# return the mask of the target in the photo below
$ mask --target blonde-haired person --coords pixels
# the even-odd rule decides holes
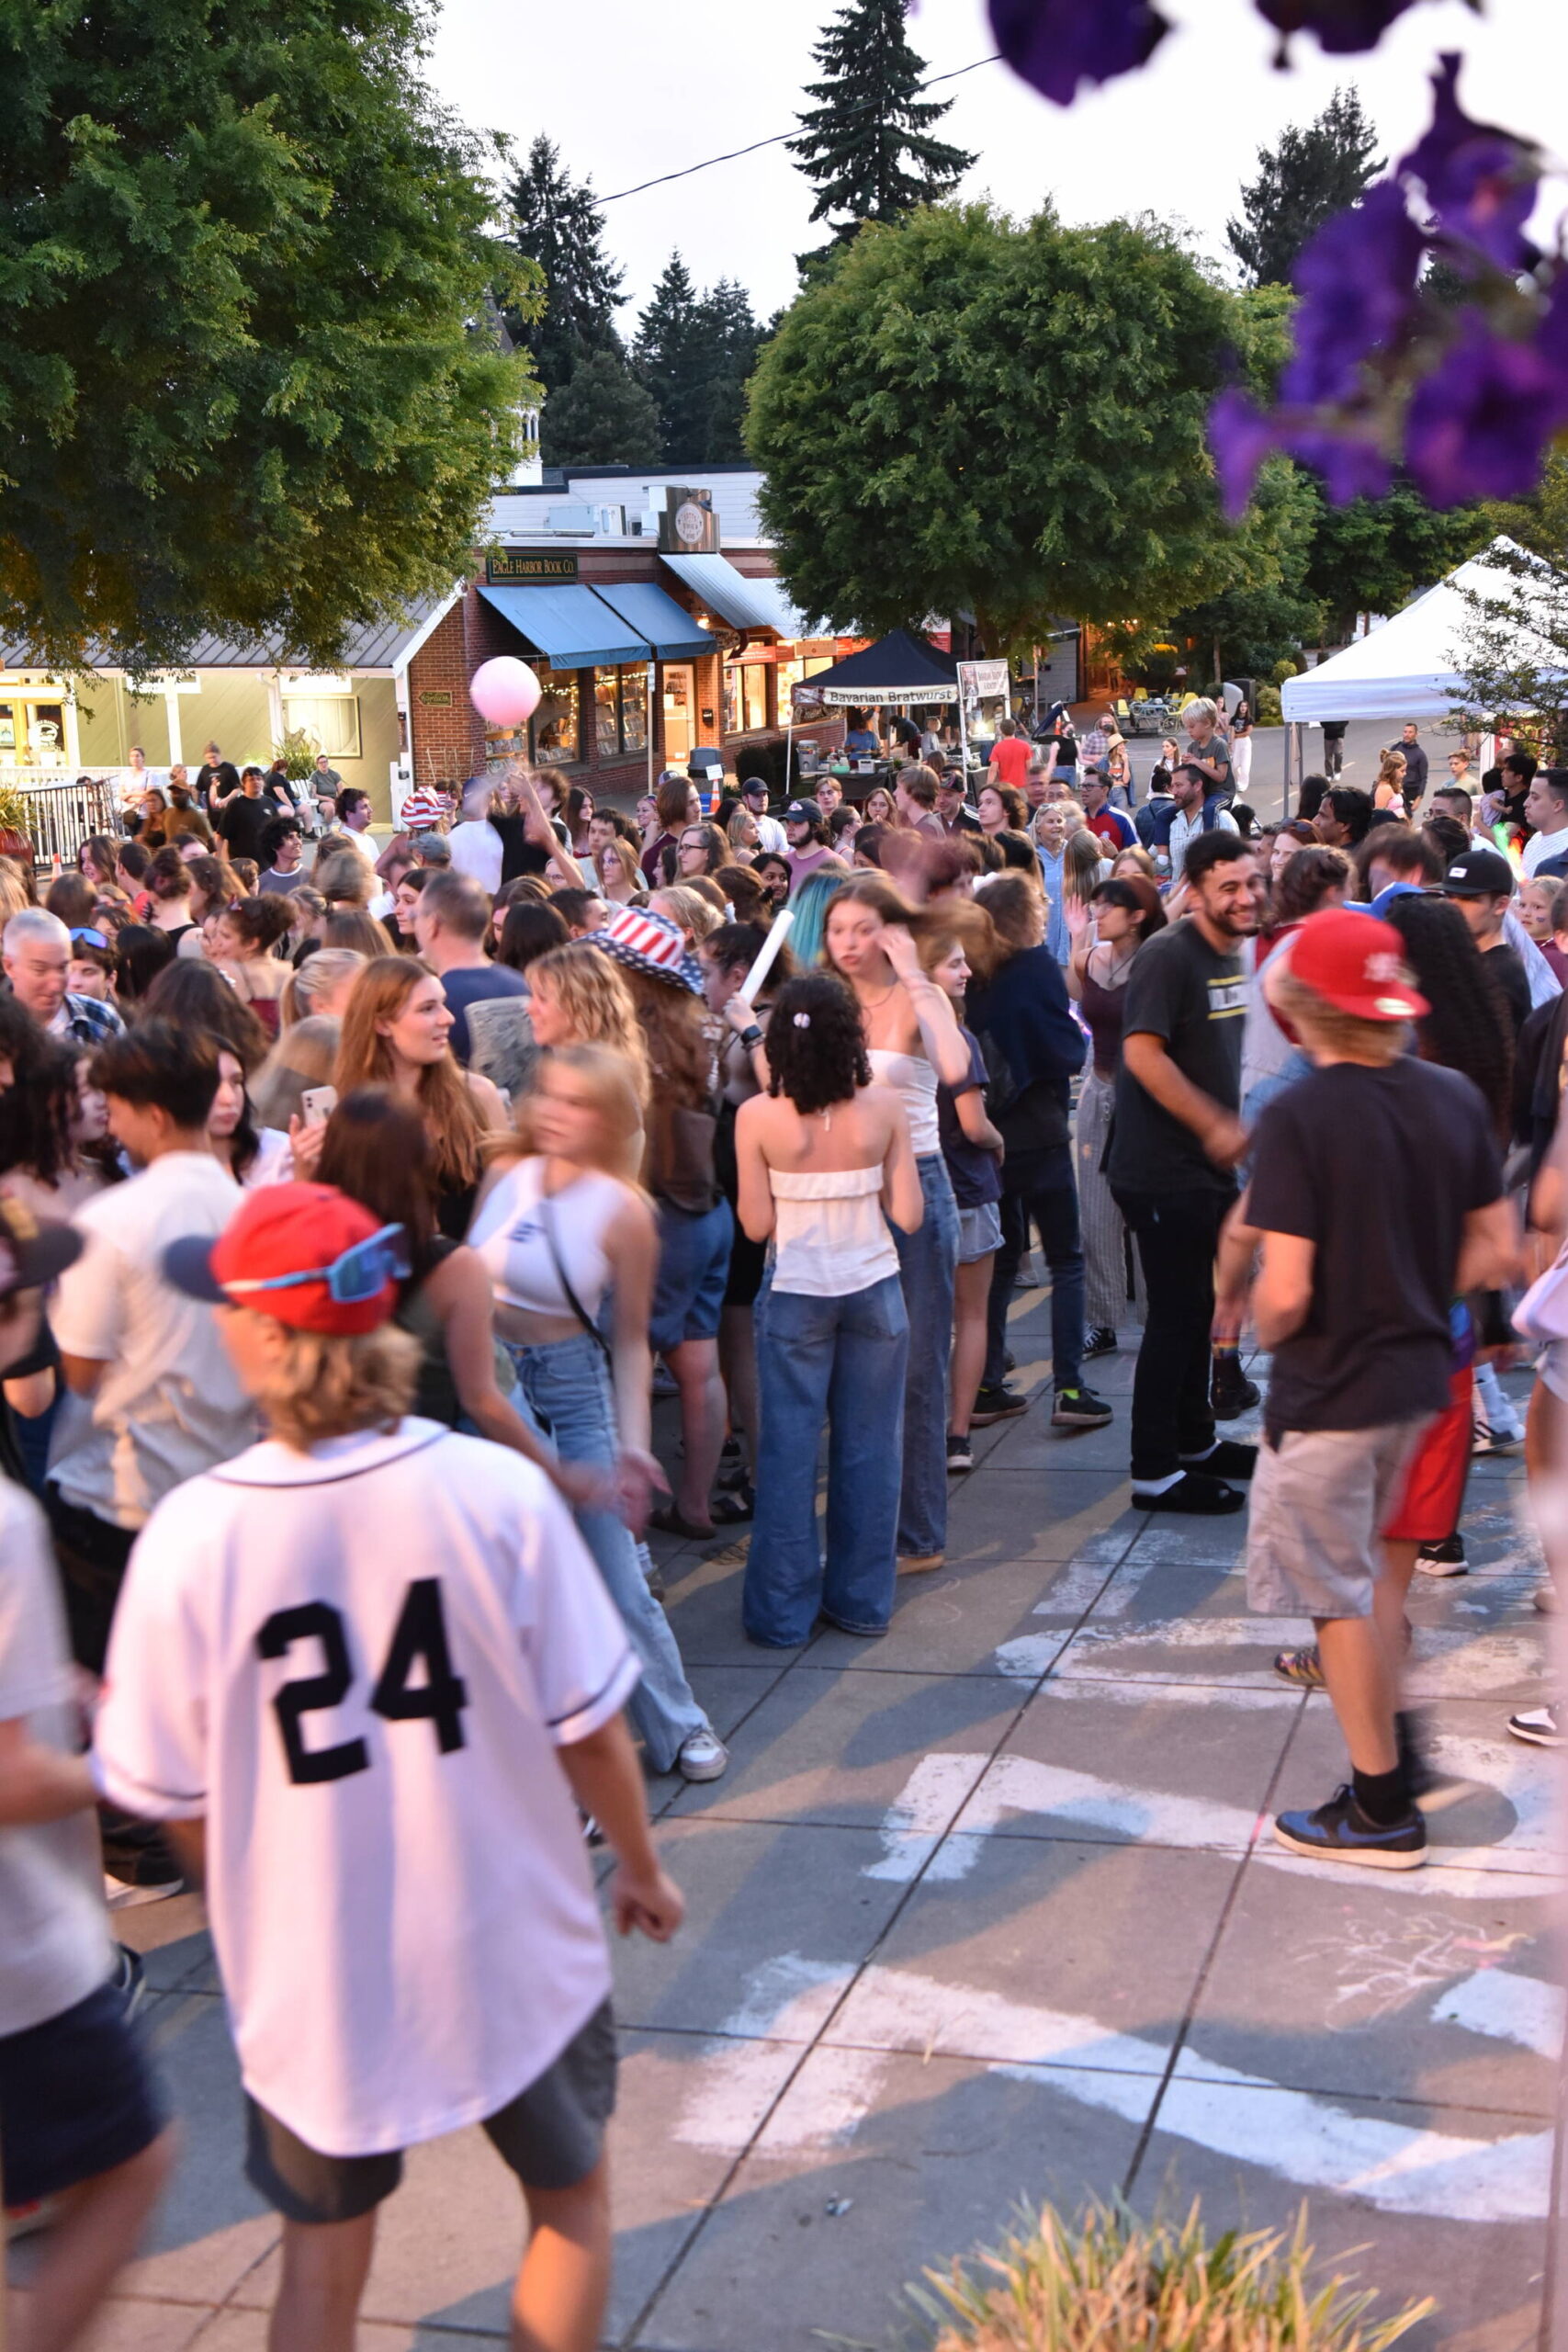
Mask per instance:
[[[369,959],[362,953],[348,947],[324,947],[317,949],[292,971],[279,996],[279,1015],[283,1033],[310,1017],[341,1018],[356,978]]]
[[[189,1480],[143,1530],[114,1625],[114,1682],[96,1722],[96,1765],[118,1803],[164,1815],[187,1857],[203,1857],[220,1969],[249,2092],[253,2179],[286,2218],[271,2341],[292,2346],[349,2344],[374,2245],[377,2207],[399,2179],[398,2152],[479,2118],[523,2184],[531,2233],[511,2301],[518,2342],[588,2345],[599,2340],[611,2264],[608,2184],[601,2151],[615,2066],[609,1965],[577,1808],[592,1813],[623,1862],[609,1897],[617,1924],[664,1940],[680,1923],[682,1901],[653,1857],[638,1766],[620,1715],[637,1664],[559,1497],[520,1454],[409,1415],[419,1347],[390,1326],[401,1260],[370,1212],[326,1186],[295,1184],[248,1196],[220,1239],[171,1260],[172,1279],[220,1308],[221,1337],[238,1381],[269,1418],[274,1435],[218,1475]],[[286,1702],[310,1695],[313,1657],[323,1657],[342,1707],[330,1724]],[[360,1274],[345,1302],[318,1270]],[[483,2031],[452,2032],[451,2019],[483,2016]],[[258,1872],[258,1853],[293,1863]]]
[[[725,921],[722,900],[716,907],[704,893],[686,884],[664,886],[649,894],[648,904],[654,910],[667,917],[679,929],[688,953],[694,953],[704,940]]]
[[[823,960],[848,983],[860,1007],[871,1069],[878,1081],[893,1086],[904,1104],[922,1188],[925,1213],[918,1228],[895,1235],[911,1337],[905,1386],[904,1451],[897,1548],[906,1573],[940,1566],[945,1548],[947,1510],[946,1446],[950,1354],[960,1221],[941,1143],[937,1102],[939,1084],[962,1087],[969,1077],[970,1058],[950,1001],[920,965],[919,940],[933,918],[918,915],[886,880],[861,875],[838,890],[827,911]]]
[[[506,1105],[496,1088],[476,1073],[463,1071],[447,1043],[454,1021],[438,978],[419,958],[389,954],[368,962],[355,980],[344,1012],[333,1082],[340,1097],[359,1085],[389,1085],[420,1108],[431,1144],[438,1229],[460,1239],[470,1220],[484,1166],[486,1136],[508,1130]],[[297,1165],[313,1166],[315,1129],[294,1129]]]
[[[297,1122],[304,1123],[304,1092],[332,1085],[336,1062],[341,1025],[336,1018],[311,1015],[299,1019],[282,1032],[250,1081],[250,1096],[258,1125],[289,1135]]]
[[[650,1448],[651,1353],[649,1336],[660,1250],[658,1224],[648,1198],[620,1173],[642,1115],[635,1074],[625,1057],[602,1046],[560,1045],[539,1063],[530,1098],[531,1151],[511,1159],[489,1179],[468,1238],[492,1281],[496,1329],[516,1370],[522,1405],[536,1425],[547,1430],[563,1460],[617,1476],[639,1521],[660,1476]],[[644,1672],[627,1704],[654,1770],[704,1781],[719,1778],[728,1758],[687,1681],[673,1635],[647,1583],[633,1534],[613,1509],[584,1504],[575,1510],[577,1524],[623,1617]],[[613,1316],[611,1339],[602,1338],[597,1321],[607,1298]]]
[[[592,861],[600,893],[609,904],[626,905],[641,902],[646,896],[646,885],[637,855],[630,843],[617,836],[603,843],[593,855]]]
[[[1372,795],[1374,809],[1393,809],[1403,815],[1404,805],[1405,760],[1402,750],[1395,746],[1382,752]]]
[[[738,801],[730,812],[725,830],[731,857],[738,862],[749,862],[761,847],[761,834],[756,818],[743,801]]]
[[[537,1043],[547,1050],[572,1045],[603,1045],[620,1054],[629,1068],[639,1104],[645,1112],[649,1097],[649,1079],[645,1041],[629,987],[619,967],[585,939],[552,950],[530,965],[529,977],[531,1010]]]
[[[1037,810],[1031,828],[1047,908],[1045,943],[1059,966],[1065,968],[1072,950],[1073,938],[1068,918],[1069,873],[1066,844],[1075,833],[1088,829],[1082,809],[1077,802],[1065,798],[1047,802]]]
[[[1100,883],[1110,876],[1111,862],[1103,837],[1085,827],[1067,835],[1064,863],[1065,917],[1069,937],[1075,946],[1093,933],[1092,901]]]
[[[376,875],[360,853],[349,848],[317,855],[310,877],[312,887],[321,894],[329,910],[338,908],[367,910],[376,893]]]

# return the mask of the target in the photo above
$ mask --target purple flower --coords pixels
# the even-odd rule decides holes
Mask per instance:
[[[1433,80],[1435,101],[1432,126],[1397,168],[1421,180],[1430,211],[1439,230],[1477,248],[1501,268],[1513,273],[1529,265],[1533,253],[1522,232],[1534,205],[1540,172],[1539,150],[1531,143],[1502,130],[1472,122],[1461,111],[1456,94],[1461,58],[1455,53],[1444,53]]]
[[[1393,468],[1384,451],[1374,442],[1350,433],[1314,427],[1289,433],[1284,443],[1291,455],[1319,475],[1331,504],[1344,505],[1359,497],[1376,500],[1386,495],[1392,486]]]
[[[1273,420],[1259,411],[1249,396],[1234,387],[1224,391],[1210,408],[1209,435],[1224,510],[1231,520],[1237,520],[1247,506],[1259,466],[1279,445],[1279,434]]]
[[[1147,0],[989,0],[990,22],[1000,53],[1017,74],[1056,105],[1070,105],[1081,83],[1098,85],[1144,65],[1169,27]]]
[[[1414,0],[1257,0],[1258,10],[1266,21],[1286,35],[1305,30],[1314,31],[1324,51],[1331,54],[1351,54],[1373,50],[1385,30]]]
[[[1421,234],[1409,218],[1403,190],[1393,181],[1374,184],[1359,205],[1336,215],[1311,239],[1297,261],[1292,280],[1301,298],[1292,322],[1294,354],[1280,380],[1283,399],[1307,404],[1349,398],[1359,387],[1362,361],[1394,339],[1410,317],[1423,243]]]
[[[1482,313],[1467,310],[1460,314],[1460,337],[1438,368],[1417,387],[1409,407],[1406,429],[1406,464],[1423,495],[1433,507],[1444,508],[1479,499],[1511,499],[1526,496],[1538,486],[1546,443],[1568,413],[1568,378],[1551,350],[1490,334]]]

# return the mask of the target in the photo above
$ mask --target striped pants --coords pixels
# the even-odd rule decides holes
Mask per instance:
[[[1114,1102],[1114,1081],[1089,1069],[1082,1080],[1077,1114],[1076,1163],[1086,1271],[1085,1327],[1117,1330],[1126,1320],[1128,1306],[1128,1255],[1126,1228],[1100,1168]],[[1132,1252],[1138,1305],[1143,1303],[1142,1276],[1135,1251]]]

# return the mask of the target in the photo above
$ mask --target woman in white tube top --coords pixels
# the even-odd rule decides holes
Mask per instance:
[[[825,936],[826,961],[847,981],[857,1000],[873,1076],[897,1091],[908,1118],[926,1212],[917,1231],[897,1238],[900,1278],[910,1329],[905,1398],[904,1456],[897,1540],[900,1572],[931,1570],[942,1566],[946,1538],[948,1379],[960,1222],[938,1130],[937,1085],[962,1088],[969,1079],[969,1057],[952,1004],[921,967],[917,942],[929,919],[912,909],[882,876],[863,876],[839,891],[829,910]]]
[[[873,1081],[853,995],[836,976],[819,973],[789,980],[778,993],[769,1030],[770,1091],[742,1104],[736,1122],[739,1222],[754,1241],[773,1240],[772,1266],[755,1308],[761,1421],[755,1517],[742,1593],[746,1634],[763,1646],[797,1647],[807,1640],[819,1614],[845,1632],[871,1635],[886,1631],[894,1599],[906,1360],[910,1339],[893,1229],[907,1235],[920,1227],[924,1207],[904,1108],[895,1089]],[[824,1419],[829,1431],[825,1569],[815,1514],[817,1454]]]

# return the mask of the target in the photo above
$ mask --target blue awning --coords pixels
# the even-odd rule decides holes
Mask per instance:
[[[599,583],[593,593],[651,645],[659,660],[685,662],[713,652],[715,639],[660,587],[651,582]]]
[[[780,582],[774,577],[745,575],[719,553],[684,555],[661,553],[660,561],[720,619],[739,629],[767,627],[786,641],[794,642],[811,634],[805,617],[790,602]]]
[[[521,635],[529,646],[556,667],[566,669],[648,662],[651,646],[589,587],[579,583],[514,584],[493,585],[478,582],[478,593]]]

